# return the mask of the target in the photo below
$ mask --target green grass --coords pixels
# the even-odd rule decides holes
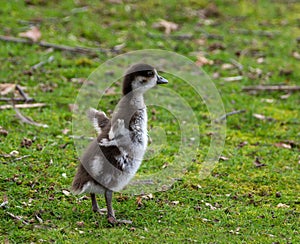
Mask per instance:
[[[114,194],[114,207],[118,218],[133,219],[133,225],[110,228],[105,217],[92,213],[89,198],[63,194],[63,190],[69,190],[78,162],[71,133],[62,134],[63,129],[71,129],[73,117],[68,105],[73,103],[81,86],[74,78],[86,78],[102,63],[117,54],[101,52],[95,57],[50,50],[35,46],[0,41],[0,83],[15,83],[27,87],[28,94],[39,102],[47,103],[46,107],[38,109],[23,109],[23,113],[38,122],[48,124],[50,128],[41,128],[22,123],[16,118],[14,110],[0,110],[0,125],[9,132],[7,136],[0,135],[0,203],[8,199],[8,204],[0,210],[0,241],[8,243],[39,243],[43,242],[70,243],[194,243],[300,243],[299,223],[300,183],[299,144],[300,102],[299,93],[293,93],[286,99],[281,99],[283,92],[251,94],[242,91],[242,87],[260,84],[275,84],[300,85],[300,61],[292,56],[293,51],[300,52],[300,47],[296,39],[300,37],[300,4],[296,1],[214,1],[219,16],[206,17],[214,22],[210,25],[203,24],[200,10],[209,6],[208,1],[161,1],[124,1],[124,5],[111,1],[46,1],[42,0],[16,1],[1,3],[0,34],[15,36],[27,30],[31,22],[37,24],[42,32],[42,39],[48,42],[73,46],[100,47],[107,50],[125,42],[122,53],[145,48],[155,48],[174,51],[196,61],[196,52],[202,51],[215,64],[202,67],[211,77],[217,71],[221,76],[213,80],[221,95],[226,111],[245,109],[245,113],[228,117],[226,143],[223,153],[229,160],[219,162],[207,178],[200,181],[197,169],[205,157],[210,139],[207,126],[210,122],[205,105],[200,101],[193,101],[192,92],[189,88],[178,91],[192,107],[201,122],[199,126],[202,146],[198,151],[196,160],[182,179],[174,184],[170,190],[154,193],[152,199],[142,201],[143,205],[139,209],[135,196],[118,193]],[[159,170],[164,163],[173,159],[179,127],[165,111],[157,108],[156,118],[150,117],[149,126],[162,126],[168,131],[167,138],[170,146],[161,151],[158,157],[141,165],[141,172],[145,173]],[[179,24],[180,28],[170,35],[193,34],[192,39],[182,40],[164,36],[160,30],[153,28],[153,24],[162,18]],[[242,81],[226,82],[221,78],[240,75],[237,69],[221,70],[222,63],[230,63],[232,58],[243,64]],[[47,59],[54,55],[54,61],[31,73],[27,73],[33,65]],[[108,96],[103,106],[108,110],[113,108],[120,96]],[[205,38],[205,33],[221,36],[223,40],[206,38],[205,43],[200,45],[198,39]],[[294,141],[294,146],[290,149],[276,147],[275,143]],[[254,113],[272,117],[273,121],[262,121],[253,117]],[[34,141],[29,148],[20,146],[24,137]],[[225,47],[220,50],[212,50],[212,44],[221,44]],[[17,157],[3,157],[14,150],[19,152]],[[9,213],[23,218],[28,224],[10,217]],[[265,166],[257,167],[253,164],[257,157]],[[279,70],[292,70],[291,75],[284,75]],[[98,197],[101,207],[106,206],[103,197]],[[260,69],[263,74],[257,75],[253,69]],[[256,60],[264,56],[264,62],[260,64]],[[283,209],[277,206],[281,203],[289,206]],[[170,82],[169,86],[175,90],[177,86]],[[73,9],[89,7],[78,12]],[[241,34],[241,29],[249,32]],[[265,99],[273,99],[271,104]],[[247,145],[239,146],[246,141]]]

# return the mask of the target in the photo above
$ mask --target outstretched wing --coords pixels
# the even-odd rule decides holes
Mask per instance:
[[[103,128],[107,126],[110,122],[110,120],[103,111],[99,111],[93,108],[90,108],[88,111],[87,115],[89,119],[92,123],[95,129],[98,133],[99,135],[102,132]]]

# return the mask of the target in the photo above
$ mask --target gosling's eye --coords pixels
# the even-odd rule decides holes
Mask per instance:
[[[148,77],[154,76],[154,72],[152,71],[148,71],[147,74]]]

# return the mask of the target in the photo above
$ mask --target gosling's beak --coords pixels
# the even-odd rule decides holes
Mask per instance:
[[[157,78],[157,84],[167,84],[168,82],[168,80],[158,75]]]

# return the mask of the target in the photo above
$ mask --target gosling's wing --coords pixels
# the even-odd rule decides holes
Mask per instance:
[[[92,123],[94,127],[98,134],[99,134],[102,132],[103,128],[107,126],[110,122],[110,120],[103,111],[99,111],[93,108],[90,108],[87,113],[87,115],[89,119]]]

